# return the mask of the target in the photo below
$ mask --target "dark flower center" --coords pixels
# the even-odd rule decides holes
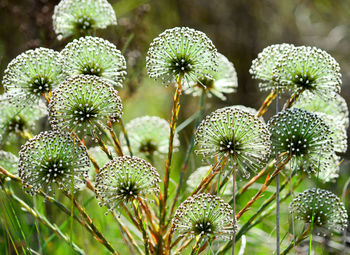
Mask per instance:
[[[307,141],[306,141],[302,138],[293,138],[292,140],[288,142],[287,140],[286,144],[287,146],[286,151],[288,151],[293,155],[297,156],[301,156],[307,154],[308,150]]]
[[[201,219],[203,220],[199,220],[195,222],[194,222],[193,226],[193,230],[197,235],[204,234],[211,234],[215,231],[214,226],[211,222],[206,219]]]
[[[206,78],[202,78],[197,84],[197,86],[204,90],[209,90],[213,88],[214,86],[214,80]]]
[[[87,104],[83,105],[82,104],[75,106],[75,108],[73,110],[75,120],[81,123],[88,122],[96,118],[98,113],[98,109],[95,107],[91,105]]]
[[[124,197],[125,201],[130,202],[136,198],[139,194],[139,189],[135,183],[133,182],[124,182],[126,183],[122,183],[119,189],[117,190],[117,194]]]
[[[316,79],[315,77],[308,72],[305,74],[303,74],[299,73],[294,75],[293,79],[293,83],[297,85],[297,86],[301,88],[310,90],[314,89],[314,84],[313,84]]]
[[[82,66],[81,70],[81,74],[90,75],[101,76],[103,71],[101,67],[95,63],[86,63]]]
[[[326,211],[325,211],[321,213],[320,210],[314,210],[314,212],[313,213],[312,207],[305,213],[304,217],[304,221],[310,223],[312,222],[312,214],[314,213],[314,218],[313,222],[318,226],[323,226],[327,224],[327,216],[325,215]]]
[[[74,24],[75,28],[79,33],[84,34],[88,34],[92,31],[95,24],[95,21],[89,17],[85,16],[78,18],[77,22]]]
[[[42,174],[45,178],[50,180],[51,181],[57,179],[61,179],[68,171],[70,167],[65,164],[58,159],[49,159],[43,164],[42,165]]]
[[[51,86],[52,82],[48,77],[44,76],[37,76],[33,78],[29,84],[29,90],[31,93],[40,95],[51,90]]]
[[[26,125],[26,123],[24,119],[21,116],[17,115],[11,119],[8,124],[7,128],[9,132],[14,131],[23,131]]]
[[[179,56],[173,59],[172,60],[170,64],[171,64],[171,70],[175,73],[173,74],[187,73],[191,71],[193,67],[193,63],[189,58],[188,56]]]
[[[240,145],[232,138],[228,138],[226,137],[221,139],[219,146],[220,144],[220,152],[223,152],[233,156],[234,155],[240,150]]]
[[[151,140],[147,140],[147,141],[142,142],[139,149],[140,152],[152,155],[157,149],[157,145],[153,142]]]

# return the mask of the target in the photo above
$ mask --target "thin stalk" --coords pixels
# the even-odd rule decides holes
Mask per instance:
[[[127,146],[130,156],[134,156],[133,155],[131,147],[129,138],[127,132],[123,123],[122,119],[120,119],[119,122],[121,129],[122,132],[124,136]]]
[[[288,253],[293,247],[297,245],[301,242],[307,238],[310,232],[310,227],[308,227],[302,234],[297,237],[297,239],[296,239],[289,244],[287,248],[282,251],[281,255],[285,255],[288,254]]]
[[[200,247],[200,243],[202,240],[202,236],[200,236],[196,238],[196,240],[195,244],[192,249],[191,254],[191,255],[195,255],[198,254],[198,251]]]
[[[162,247],[162,242],[161,237],[164,230],[164,226],[166,211],[166,205],[168,197],[168,190],[172,159],[173,151],[173,142],[175,134],[176,125],[180,108],[180,97],[182,92],[183,84],[182,79],[184,74],[180,73],[177,80],[177,88],[173,99],[172,118],[171,116],[170,127],[169,144],[168,157],[165,166],[164,187],[163,196],[160,195],[160,224],[159,231],[158,250],[158,254],[160,254]]]
[[[305,88],[304,88],[300,90],[299,90],[292,95],[288,100],[285,105],[284,104],[283,110],[289,109],[297,100],[301,94],[305,91]]]
[[[236,215],[235,217],[236,211],[236,200],[235,196],[236,190],[236,170],[234,167],[233,172],[233,227],[236,223]],[[232,250],[232,255],[235,255],[235,241],[236,231],[235,226],[233,229]]]
[[[119,156],[123,156],[123,154],[120,142],[115,133],[113,129],[113,127],[110,121],[107,123],[109,127],[108,129],[113,141],[113,143],[116,149],[116,151],[118,155]]]
[[[186,153],[185,159],[180,172],[179,179],[179,183],[177,187],[173,203],[171,207],[170,214],[171,215],[172,215],[175,209],[176,204],[182,188],[184,181],[184,176],[186,172],[190,157],[191,153],[193,152],[195,136],[193,131],[191,137],[189,146]],[[201,120],[204,113],[205,105],[205,97],[206,93],[203,89],[201,96],[200,102],[199,113],[196,120],[194,128],[194,132],[196,130],[199,125]]]
[[[269,106],[276,97],[277,95],[277,91],[275,90],[273,90],[266,98],[261,106],[258,111],[257,116],[259,117],[263,115],[264,115],[267,110]]]
[[[183,248],[184,249],[191,243],[192,239],[189,239],[181,245],[174,253],[174,255],[178,254],[182,254],[179,252],[182,252]]]
[[[276,178],[276,254],[279,255],[280,255],[280,182],[279,173],[277,173]],[[277,95],[276,100],[276,114],[280,113],[279,112],[279,98]],[[276,91],[278,96],[279,91],[279,87],[277,83],[277,87]]]
[[[140,216],[136,207],[134,203],[132,203],[132,206],[138,222],[139,226],[140,229],[143,237],[145,253],[147,255],[149,255],[149,247],[148,236],[143,224],[142,218]]]

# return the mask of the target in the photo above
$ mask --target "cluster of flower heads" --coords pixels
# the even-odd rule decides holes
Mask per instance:
[[[174,82],[177,77],[182,76],[187,85],[190,81],[199,81],[204,78],[213,79],[212,75],[210,73],[217,70],[217,57],[218,59],[217,51],[211,40],[202,32],[186,27],[176,27],[174,28],[165,30],[156,38],[152,42],[148,51],[146,59],[146,67],[148,71],[148,75],[152,78],[157,79],[161,79],[163,83],[168,83]]]
[[[332,136],[334,143],[334,150],[339,153],[345,153],[347,149],[347,130],[349,123],[349,117],[348,108],[344,98],[337,94],[333,100],[327,101],[316,95],[309,93],[303,93],[293,105],[295,107],[303,109],[308,111],[313,112],[323,119],[333,132]]]
[[[344,231],[347,227],[348,218],[346,210],[343,204],[335,194],[326,190],[313,188],[305,191],[297,195],[290,205],[290,210],[295,216],[299,220],[303,221],[308,224],[313,223],[318,234],[323,233],[326,231]]]
[[[62,82],[58,88],[54,90],[49,106],[49,121],[53,128],[63,130],[74,132],[80,137],[85,137],[87,136],[96,137],[102,134],[104,127],[108,128],[107,123],[118,121],[122,113],[122,104],[117,92],[112,86],[99,77],[90,75],[79,75]]]
[[[234,232],[237,228],[237,224],[234,224],[233,219],[234,216],[232,208],[220,198],[206,193],[202,193],[200,194],[191,196],[182,203],[176,211],[172,223],[172,229],[180,236],[186,236],[190,238],[194,238],[198,236],[205,237],[211,237],[215,236],[216,239],[227,239],[231,240],[233,238]]]
[[[210,170],[211,170],[212,166],[202,166],[195,170],[188,178],[186,182],[187,188],[189,192],[191,192],[197,188],[200,184],[203,179],[208,175]],[[230,188],[226,188],[223,193],[223,195],[231,195],[232,197],[232,189]],[[233,185],[233,177],[234,176],[230,175],[230,180],[228,184],[227,182],[228,187],[232,187]],[[225,178],[225,177],[226,176],[222,177]]]
[[[253,60],[252,65],[249,71],[253,78],[260,80],[259,86],[261,90],[270,90],[276,87],[273,80],[273,70],[275,66],[278,62],[282,54],[294,48],[294,44],[288,44],[284,43],[282,44],[277,44],[269,46],[263,49],[263,51],[258,54],[257,58]]]
[[[267,47],[259,54],[257,59],[253,60],[252,66],[250,72],[254,78],[261,80],[260,87],[263,90],[273,90],[278,85],[281,90],[289,90],[293,92],[300,91],[309,91],[327,100],[333,98],[340,92],[341,76],[339,64],[326,52],[315,47],[300,46],[296,47],[290,44],[278,44]]]
[[[59,40],[66,37],[73,35],[88,35],[98,29],[103,29],[110,25],[116,25],[117,23],[116,16],[112,6],[108,2],[107,0],[62,0],[59,4],[55,6],[53,17],[53,24],[54,30]]]
[[[169,136],[170,130],[169,123],[165,120],[156,116],[144,116],[132,120],[125,126],[126,130],[127,130],[131,148],[133,153],[137,156],[144,158],[148,158],[154,155],[164,155],[168,153],[169,141]],[[175,150],[180,144],[177,133],[174,138],[173,145]],[[121,133],[120,140],[126,152],[127,150],[125,137]]]
[[[7,98],[6,94],[2,94],[0,97],[0,131],[3,135],[3,137],[8,139],[8,135],[15,134],[31,131],[36,121],[47,114],[46,106],[41,101],[39,104],[32,107],[19,108],[9,102]]]
[[[280,156],[285,159],[291,157],[294,166],[298,165],[305,171],[311,174],[324,171],[331,166],[334,154],[333,141],[331,135],[332,133],[327,124],[319,117],[315,114],[298,108],[293,108],[281,112],[271,118],[268,124],[271,134],[272,146],[271,146],[273,154],[277,157]]]
[[[75,40],[72,42],[67,44],[61,52],[63,59],[63,75],[65,78],[81,74],[94,75],[101,77],[114,86],[120,86],[121,88],[126,75],[126,63],[124,57],[114,44],[113,44],[108,41],[98,37],[87,36]]]
[[[18,159],[15,155],[10,152],[0,150],[0,167],[2,167],[9,171],[9,172],[13,173],[17,172]]]
[[[247,177],[249,176],[249,171],[255,171],[260,169],[265,166],[270,154],[270,134],[265,123],[259,118],[249,112],[239,108],[233,107],[228,107],[219,109],[207,116],[200,124],[196,132],[195,144],[198,146],[197,154],[201,154],[206,159],[210,158],[218,160],[227,159],[229,168],[233,168],[239,170]]]
[[[62,59],[59,52],[49,49],[40,47],[33,50],[29,50],[21,54],[11,61],[4,72],[3,82],[4,88],[10,101],[18,107],[22,107],[31,102],[35,102],[42,97],[42,95],[49,92],[60,84],[60,79],[59,74],[61,73],[62,63]]]
[[[208,79],[206,76],[202,78],[197,81],[190,81],[190,88],[185,89],[185,93],[190,94],[192,93],[195,97],[199,95],[204,91],[210,96],[211,94],[223,100],[227,100],[224,94],[227,94],[235,92],[238,86],[237,74],[235,69],[233,63],[228,60],[225,56],[218,52],[218,67],[217,72],[214,71],[210,72],[212,79]]]
[[[146,200],[148,194],[157,193],[159,192],[159,184],[160,180],[159,175],[154,167],[149,163],[144,160],[137,157],[123,156],[110,161],[104,165],[96,176],[96,194],[101,198],[102,204],[108,207],[110,211],[124,204],[130,203],[136,200]]]
[[[23,145],[19,154],[18,173],[23,182],[25,187],[29,187],[32,194],[42,189],[53,190],[56,186],[67,191],[71,191],[74,185],[74,190],[78,188],[78,185],[84,183],[84,181],[88,176],[90,161],[85,146],[81,144],[74,138],[70,134],[57,131],[45,131],[29,140]],[[75,182],[72,184],[72,180]]]

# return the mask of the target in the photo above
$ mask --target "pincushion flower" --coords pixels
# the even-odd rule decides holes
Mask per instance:
[[[96,76],[86,75],[79,75],[65,81],[53,92],[49,107],[49,121],[53,128],[56,129],[65,130],[76,133],[80,137],[85,137],[90,136],[96,138],[101,135],[104,128],[108,128],[107,123],[118,121],[122,113],[122,107],[121,100],[116,90],[108,83]]]
[[[2,167],[11,173],[16,173],[17,171],[18,160],[17,156],[16,156],[10,152],[6,151],[4,151],[0,150],[0,166]]]
[[[58,39],[60,40],[63,38],[73,35],[88,35],[92,33],[98,29],[103,29],[110,25],[116,25],[117,23],[116,16],[112,6],[108,2],[107,0],[62,0],[59,4],[55,6],[53,17],[53,27]]]
[[[298,165],[306,172],[315,174],[319,171],[323,171],[331,165],[332,157],[334,153],[333,142],[330,129],[326,123],[319,117],[315,114],[298,108],[293,108],[281,112],[271,118],[268,124],[271,134],[272,146],[271,146],[273,154],[277,157],[280,156],[284,160],[291,156],[292,164],[294,166]]]
[[[191,196],[182,203],[176,211],[172,223],[173,224],[172,228],[180,237],[185,236],[189,238],[202,237],[211,237],[215,236],[216,239],[232,239],[234,233],[234,229],[237,229],[237,225],[233,221],[233,211],[229,204],[225,203],[222,199],[213,195],[202,193],[200,194]]]
[[[214,71],[210,72],[213,78],[209,79],[205,77],[196,81],[190,82],[190,87],[184,91],[189,94],[196,96],[200,95],[203,91],[209,95],[207,96],[214,95],[222,100],[226,100],[226,96],[223,94],[227,94],[235,92],[238,86],[237,74],[235,69],[233,63],[228,60],[225,56],[218,52],[218,68],[217,72]]]
[[[4,88],[10,101],[18,107],[22,107],[32,102],[36,103],[43,95],[49,92],[57,86],[61,82],[59,75],[61,73],[62,61],[60,54],[53,50],[40,47],[33,50],[29,50],[21,54],[11,61],[4,72],[3,83]]]
[[[156,116],[144,116],[132,120],[126,124],[125,129],[127,130],[131,148],[133,153],[137,156],[143,158],[151,158],[155,155],[161,156],[162,155],[166,155],[168,152],[169,135],[170,131],[169,123],[165,120]],[[125,136],[121,133],[120,140],[123,147],[123,151],[127,151]],[[177,133],[174,138],[173,145],[175,149],[179,146],[180,142],[179,141]]]
[[[329,166],[318,173],[317,178],[318,176],[318,179],[325,183],[326,182],[330,182],[339,177],[339,166],[341,162],[341,158],[334,153],[332,157],[332,159]]]
[[[39,104],[37,105],[19,108],[9,102],[5,93],[4,95],[0,95],[0,132],[3,136],[4,139],[9,139],[9,136],[18,135],[16,134],[22,135],[27,132],[33,131],[36,121],[38,120],[47,114],[46,105],[45,107],[44,103],[39,101]]]
[[[96,176],[96,193],[102,200],[102,204],[109,207],[110,211],[124,204],[130,203],[136,200],[144,200],[150,194],[159,192],[159,184],[160,180],[159,175],[154,167],[149,163],[144,160],[137,157],[123,156],[114,159],[105,164],[98,174]]]
[[[273,69],[278,62],[282,55],[294,48],[294,44],[281,43],[283,44],[277,44],[269,46],[263,49],[263,51],[258,54],[257,58],[252,61],[252,65],[249,71],[253,78],[260,80],[259,86],[261,90],[271,90],[275,89],[275,85],[273,77]]]
[[[32,194],[42,189],[46,189],[51,192],[56,187],[71,192],[73,184],[74,190],[78,188],[80,184],[84,183],[84,179],[88,177],[88,173],[90,162],[86,148],[68,133],[63,133],[59,131],[45,131],[26,142],[21,148],[19,154],[18,173],[24,184],[24,187],[31,187],[30,190]],[[72,179],[75,182],[72,184]]]
[[[266,162],[269,157],[270,151],[270,134],[265,123],[259,118],[247,111],[233,107],[228,107],[217,110],[206,117],[200,124],[196,132],[195,143],[198,147],[197,154],[201,154],[205,158],[219,160],[227,159],[227,164],[230,169],[235,169],[240,170],[247,178],[249,175],[249,170],[253,172],[260,169],[265,166]]]
[[[67,44],[61,52],[63,59],[63,75],[65,78],[82,74],[93,75],[99,76],[114,86],[120,86],[121,88],[126,75],[126,63],[124,58],[120,51],[116,47],[116,46],[108,41],[98,37],[87,36],[75,40]]]
[[[348,218],[346,210],[343,204],[335,194],[326,190],[313,188],[305,191],[297,195],[290,205],[290,210],[295,216],[299,220],[303,221],[308,224],[311,224],[313,219],[313,223],[318,233],[327,231],[343,231],[347,228],[347,224]]]
[[[333,133],[332,137],[334,145],[334,150],[339,153],[345,153],[347,149],[347,129],[349,120],[348,115],[348,109],[345,100],[339,95],[336,96],[334,100],[329,101],[325,101],[317,95],[312,95],[310,92],[301,96],[292,106],[295,107],[307,110],[313,112],[323,119],[330,128]]]
[[[214,78],[209,74],[213,71],[217,71],[218,60],[217,51],[211,40],[202,32],[186,27],[176,27],[171,29],[166,30],[153,40],[148,51],[146,59],[146,67],[148,71],[148,75],[152,78],[157,79],[161,79],[163,83],[169,84],[173,82],[181,75],[186,84],[190,81],[198,81],[204,77],[208,79]]]
[[[278,84],[281,89],[287,89],[293,92],[309,91],[317,95],[326,100],[332,99],[340,92],[341,78],[340,67],[336,60],[323,50],[313,47],[299,46],[301,47],[295,47],[283,54],[278,62],[273,69],[273,79],[277,85]]]

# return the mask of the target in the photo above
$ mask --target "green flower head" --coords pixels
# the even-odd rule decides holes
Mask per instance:
[[[201,94],[203,90],[209,95],[207,96],[214,95],[222,100],[226,100],[226,96],[223,94],[227,94],[235,92],[238,86],[237,74],[235,69],[233,63],[228,60],[223,54],[218,53],[218,68],[217,72],[214,71],[210,72],[212,79],[209,79],[205,77],[197,81],[193,81],[190,83],[190,87],[185,90],[185,93],[190,94],[197,96]]]
[[[18,159],[15,155],[10,152],[0,150],[0,166],[4,168],[11,173],[16,173],[17,171]]]
[[[84,137],[88,136],[95,137],[100,136],[105,128],[108,128],[108,122],[113,122],[118,121],[122,113],[122,107],[121,100],[116,90],[108,83],[96,76],[86,75],[79,75],[65,81],[53,92],[49,107],[49,121],[54,129],[66,130],[71,132],[75,132],[79,137]]]
[[[172,228],[180,237],[185,236],[190,238],[194,238],[199,236],[204,237],[211,237],[215,236],[216,239],[225,239],[231,240],[234,233],[234,228],[237,229],[237,225],[233,221],[233,211],[229,204],[225,203],[222,199],[213,195],[203,193],[191,196],[182,203],[176,211],[172,223],[173,224]]]
[[[2,143],[5,139],[9,140],[11,136],[18,135],[22,135],[29,131],[33,131],[37,120],[48,114],[47,113],[46,107],[43,102],[39,101],[39,104],[28,107],[23,108],[19,108],[9,102],[6,94],[2,94],[4,95],[0,95],[0,132],[3,136],[4,140],[0,139]]]
[[[171,29],[166,30],[153,40],[148,51],[146,59],[146,65],[149,77],[156,79],[161,79],[163,83],[168,83],[174,82],[179,75],[182,75],[187,85],[190,81],[198,81],[204,77],[210,79],[214,78],[209,74],[213,71],[217,71],[217,51],[211,40],[202,32],[186,27],[176,27]]]
[[[82,74],[99,76],[114,86],[120,86],[121,88],[126,75],[126,63],[124,58],[120,51],[116,47],[116,46],[108,41],[98,37],[87,36],[75,40],[72,42],[67,44],[65,48],[60,52],[63,57],[63,75],[65,78]]]
[[[103,29],[110,25],[116,25],[117,23],[116,16],[112,6],[108,2],[107,0],[63,0],[55,7],[53,17],[53,27],[58,39],[61,39],[73,35],[88,35],[92,33],[98,29]]]
[[[159,175],[156,170],[151,164],[140,158],[127,156],[123,156],[114,159],[105,164],[98,174],[96,176],[96,193],[102,200],[102,204],[109,207],[110,211],[124,204],[130,203],[136,200],[142,200],[146,199],[148,194],[157,193],[159,192],[159,186],[160,180]]]
[[[275,89],[275,86],[273,78],[273,69],[278,62],[282,55],[294,48],[294,44],[288,44],[284,43],[282,44],[277,44],[266,47],[263,51],[258,54],[257,58],[253,60],[252,65],[249,71],[253,78],[260,80],[259,86],[261,90],[270,90]]]
[[[319,117],[315,114],[298,108],[293,108],[281,112],[271,118],[268,124],[271,133],[272,147],[272,151],[275,157],[281,156],[283,158],[291,157],[293,166],[300,166],[305,171],[309,173],[316,173],[319,171],[323,171],[331,165],[332,157],[334,153],[333,142],[330,129],[326,123]]]
[[[305,191],[297,195],[290,205],[290,210],[295,216],[299,220],[303,221],[307,224],[313,223],[318,234],[322,232],[325,233],[325,231],[343,231],[347,228],[347,224],[348,218],[346,210],[343,204],[335,194],[326,190],[313,188]]]
[[[168,147],[170,128],[169,123],[165,120],[156,116],[144,116],[132,120],[126,124],[126,129],[128,133],[130,143],[133,153],[137,156],[143,158],[148,158],[154,155],[162,156],[168,154]],[[125,151],[127,151],[125,136],[121,133],[120,141],[123,146]],[[180,142],[179,141],[177,133],[174,138],[173,145],[175,149],[179,146]]]
[[[250,170],[254,172],[265,166],[270,154],[270,134],[265,123],[258,117],[245,110],[234,107],[228,107],[219,109],[207,116],[200,124],[196,132],[195,144],[198,146],[197,154],[201,154],[204,158],[220,160],[227,158],[229,169],[235,169],[239,170],[248,178]]]
[[[49,92],[59,85],[60,81],[59,74],[61,73],[62,61],[60,54],[54,50],[43,48],[35,48],[37,49],[27,51],[21,54],[11,61],[7,67],[4,74],[3,81],[4,88],[7,93],[7,96],[12,103],[19,107],[24,107],[22,106],[32,102],[36,102],[41,98],[43,94]]]
[[[18,173],[24,184],[24,187],[29,187],[32,194],[42,189],[52,191],[56,186],[60,189],[71,191],[72,187],[72,178],[74,181],[74,189],[78,189],[79,185],[85,182],[84,179],[88,177],[90,162],[87,152],[86,147],[81,144],[69,134],[56,131],[45,131],[29,140],[23,145],[19,154]]]
[[[326,100],[332,99],[340,92],[341,78],[340,68],[339,65],[334,58],[324,51],[315,47],[299,46],[301,47],[295,47],[283,54],[273,69],[273,79],[277,85],[278,84],[281,89],[287,89],[293,92],[300,91],[309,91],[317,95]]]

